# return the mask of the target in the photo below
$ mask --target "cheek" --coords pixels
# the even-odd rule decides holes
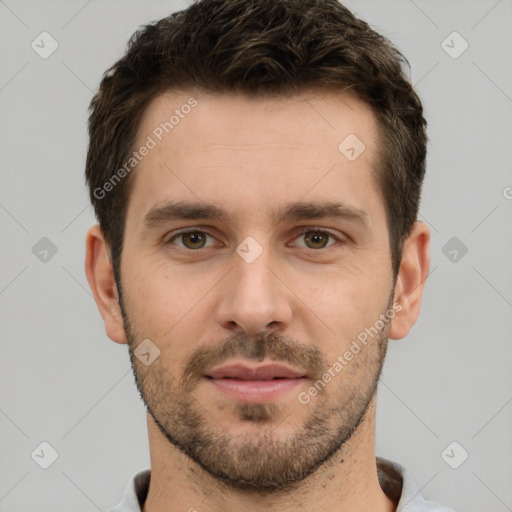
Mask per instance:
[[[206,310],[210,301],[203,300],[218,280],[216,276],[205,274],[197,275],[192,279],[189,273],[178,272],[176,267],[171,269],[167,264],[153,264],[140,262],[137,271],[133,270],[131,274],[125,273],[131,277],[130,281],[123,284],[123,294],[131,324],[138,337],[148,338],[157,344],[164,356],[168,350],[173,352],[172,358],[179,358],[180,354],[190,349],[191,341],[200,338],[200,330],[205,324],[204,320],[211,312]]]
[[[343,369],[336,379],[342,387],[351,386],[350,380],[354,380],[370,378],[376,361],[380,359],[380,348],[382,331],[380,323],[376,326],[381,314],[385,311],[390,290],[382,282],[376,283],[370,274],[366,275],[359,273],[350,277],[335,274],[321,285],[318,280],[303,280],[299,297],[304,296],[305,305],[301,305],[299,315],[305,315],[305,321],[300,323],[303,328],[304,341],[314,344],[322,351],[329,365],[334,365],[340,356],[345,362],[345,354],[348,362],[343,363]]]
[[[179,274],[164,264],[149,261],[139,260],[136,265],[126,264],[126,270],[125,275],[130,277],[124,281],[124,286],[130,293],[131,310],[138,318],[151,320],[155,326],[162,322],[172,325],[175,318],[183,314],[182,309],[186,310],[187,303],[195,296],[195,290],[201,287],[199,282],[190,283],[185,281]]]
[[[388,277],[376,280],[377,272],[364,272],[360,269],[350,268],[345,268],[337,272],[331,272],[327,275],[306,276],[302,274],[297,282],[302,284],[296,288],[297,296],[302,299],[304,311],[312,311],[332,329],[337,335],[343,337],[347,334],[353,334],[355,329],[365,327],[369,324],[373,324],[385,308],[390,291],[390,283],[388,284]]]

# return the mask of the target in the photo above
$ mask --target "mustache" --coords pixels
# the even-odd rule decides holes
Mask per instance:
[[[199,380],[203,377],[207,370],[233,357],[237,357],[260,362],[266,359],[281,363],[288,363],[303,370],[316,381],[320,379],[328,365],[326,360],[318,348],[302,344],[291,338],[280,336],[274,333],[260,334],[255,336],[235,335],[213,346],[204,345],[196,349],[185,362],[182,376],[180,380],[181,387],[186,391],[190,391]]]

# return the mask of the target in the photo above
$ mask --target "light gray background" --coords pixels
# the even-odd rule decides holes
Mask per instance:
[[[0,444],[0,511],[104,511],[118,502],[130,477],[150,464],[144,409],[134,384],[126,348],[107,339],[83,271],[85,230],[94,222],[83,178],[87,142],[86,109],[103,71],[121,55],[129,37],[139,25],[165,16],[189,3],[173,1],[54,1],[0,0],[2,65],[0,72],[1,168],[0,213],[3,263],[0,270],[0,305],[2,309]],[[421,214],[432,230],[432,264],[420,319],[406,340],[392,341],[380,388],[377,433],[377,452],[410,468],[426,496],[463,512],[512,511],[512,314],[512,177],[511,166],[512,128],[512,0],[449,1],[445,0],[349,0],[346,5],[391,40],[406,54],[411,64],[411,75],[424,104],[429,125],[429,158]],[[59,43],[58,50],[45,60],[32,50],[31,42],[45,30]],[[43,440],[51,444],[60,456],[48,469],[42,469],[30,456]],[[455,30],[470,44],[457,60],[449,56],[440,44]],[[49,237],[58,252],[44,263],[31,250],[42,237]],[[441,250],[455,236],[469,249],[454,263]],[[440,454],[454,440],[463,448],[448,451],[453,465],[466,449],[470,457],[457,469],[450,468]],[[461,39],[448,44],[460,49]]]

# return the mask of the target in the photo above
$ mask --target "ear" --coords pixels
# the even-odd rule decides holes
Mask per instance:
[[[429,245],[430,241],[430,230],[424,222],[416,221],[410,235],[404,242],[401,263],[395,286],[394,299],[394,304],[399,303],[401,308],[390,322],[389,338],[400,339],[407,335],[417,320],[419,314],[423,292],[430,265]]]
[[[104,322],[107,335],[115,342],[123,344],[127,343],[120,307],[118,301],[119,297],[110,256],[110,249],[98,224],[90,228],[86,237],[86,254],[85,269],[87,278],[96,303]]]

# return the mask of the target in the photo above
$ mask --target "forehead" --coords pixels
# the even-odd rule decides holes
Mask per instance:
[[[185,91],[170,91],[158,96],[150,102],[142,117],[138,131],[138,142],[143,142],[147,136],[152,136],[161,148],[173,144],[176,155],[192,150],[197,151],[202,143],[231,146],[263,143],[268,144],[275,143],[299,145],[317,152],[331,149],[337,157],[339,140],[350,129],[370,147],[373,143],[373,129],[376,124],[375,116],[367,104],[347,93],[316,89],[298,95],[254,98],[239,94],[205,94],[195,90]]]
[[[156,205],[172,200],[186,199],[229,206],[229,210],[251,215],[258,215],[281,202],[285,204],[305,198],[309,200],[340,200],[365,211],[369,206],[382,212],[382,205],[369,204],[379,200],[379,192],[372,174],[375,166],[377,129],[375,117],[369,106],[349,94],[326,91],[309,91],[292,97],[250,98],[243,95],[211,95],[192,90],[168,92],[155,98],[146,109],[140,123],[135,148],[151,147],[140,160],[134,172],[128,211],[139,218]]]

